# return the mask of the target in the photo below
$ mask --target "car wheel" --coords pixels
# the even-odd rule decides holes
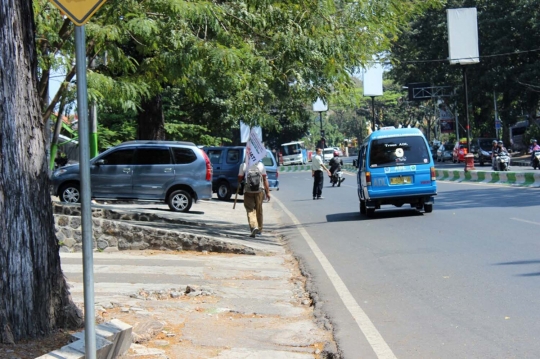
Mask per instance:
[[[433,209],[433,204],[424,204],[424,212],[427,213],[431,213]]]
[[[374,216],[375,210],[375,208],[367,208],[366,211],[367,216],[370,217]]]
[[[366,206],[365,201],[361,200],[360,201],[360,213],[365,215],[366,213]]]
[[[80,203],[81,197],[79,184],[75,183],[69,183],[62,186],[59,192],[59,195],[60,201],[67,203]]]
[[[217,194],[218,199],[223,201],[231,199],[232,193],[229,183],[225,181],[221,181],[218,185]]]
[[[187,191],[183,190],[178,190],[171,193],[168,199],[168,204],[171,211],[180,212],[188,212],[192,205],[192,197]]]
[[[484,166],[484,162],[482,161],[479,162],[480,166]]]

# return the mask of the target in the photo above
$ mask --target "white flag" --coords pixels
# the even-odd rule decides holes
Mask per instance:
[[[256,129],[252,127],[249,138],[246,145],[246,149],[247,167],[248,168],[262,160],[266,155],[266,150],[259,137]]]

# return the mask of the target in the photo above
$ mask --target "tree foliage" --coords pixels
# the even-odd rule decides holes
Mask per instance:
[[[86,26],[88,42],[87,54],[96,67],[89,71],[89,94],[105,112],[132,110],[143,112],[142,103],[173,88],[181,110],[173,121],[165,117],[167,136],[180,134],[181,125],[195,126],[200,125],[208,129],[208,136],[217,137],[237,125],[239,120],[279,131],[283,129],[280,119],[286,118],[288,123],[298,122],[300,127],[305,126],[311,103],[317,96],[327,98],[336,91],[346,91],[351,88],[350,72],[371,60],[373,55],[387,49],[402,27],[420,12],[441,2],[437,0],[404,2],[399,0],[353,1],[232,1],[218,2],[169,0],[131,1],[109,0]],[[37,0],[36,11],[40,24],[39,44],[42,57],[42,84],[46,83],[47,71],[62,64],[70,74],[73,60],[72,26],[64,22],[45,0]],[[59,94],[48,109],[53,108],[63,95]]]
[[[533,118],[537,116],[540,97],[540,73],[538,44],[540,40],[539,11],[540,5],[537,1],[527,0],[503,0],[499,1],[481,0],[452,0],[447,2],[446,8],[476,7],[478,12],[478,26],[480,57],[480,64],[467,65],[468,90],[469,95],[471,131],[474,136],[495,136],[493,94],[497,99],[499,114],[505,129],[526,116]],[[404,31],[402,35],[393,45],[391,50],[392,64],[391,76],[397,82],[403,84],[414,82],[429,82],[434,86],[451,85],[458,91],[455,99],[458,103],[461,123],[465,118],[462,66],[448,64],[448,39],[445,9],[432,9],[410,22],[410,31]]]

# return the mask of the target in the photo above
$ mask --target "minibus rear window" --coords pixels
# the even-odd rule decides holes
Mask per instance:
[[[402,137],[393,137],[376,139],[371,142],[369,160],[369,167],[381,167],[407,165],[420,164],[426,164],[430,163],[430,156],[423,137],[419,136],[406,136]]]

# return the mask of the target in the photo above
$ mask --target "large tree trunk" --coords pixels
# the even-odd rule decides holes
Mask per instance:
[[[138,140],[166,140],[166,135],[164,127],[164,116],[162,104],[162,99],[161,95],[157,95],[142,102],[140,111],[139,109],[138,120]]]
[[[2,0],[0,4],[0,92],[0,343],[11,343],[21,339],[44,335],[59,327],[71,327],[82,324],[81,317],[71,301],[66,283],[61,270],[58,243],[55,235],[46,158],[46,135],[41,117],[40,101],[37,90],[37,63],[34,39],[34,25],[31,0]]]

